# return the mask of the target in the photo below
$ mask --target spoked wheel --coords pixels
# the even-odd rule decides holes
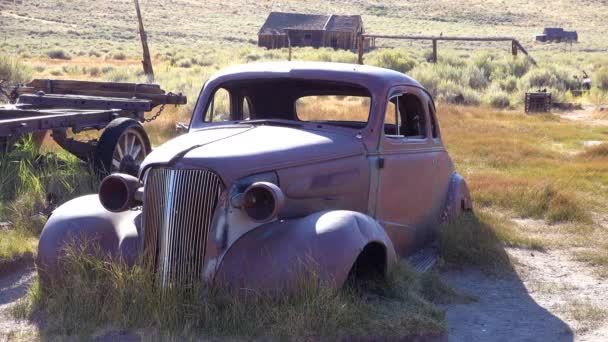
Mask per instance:
[[[149,139],[142,125],[135,120],[128,118],[119,118],[111,122],[106,128],[102,134],[97,145],[96,158],[97,168],[102,176],[112,173],[125,173],[137,176],[139,167],[146,156],[150,153],[151,149]]]

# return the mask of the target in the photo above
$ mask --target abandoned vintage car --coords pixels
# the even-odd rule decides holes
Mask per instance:
[[[128,263],[147,262],[157,275],[158,285],[164,287],[193,282],[221,282],[235,288],[277,289],[291,286],[310,268],[321,278],[340,287],[348,278],[383,273],[397,258],[408,256],[432,240],[441,222],[472,206],[466,183],[456,171],[442,142],[432,97],[418,82],[398,72],[369,66],[328,63],[281,62],[249,64],[227,68],[206,82],[194,110],[188,132],[155,149],[141,164],[138,177],[121,174],[109,175],[101,184],[99,194],[75,198],[55,210],[41,234],[37,264],[44,278],[52,277],[60,266],[63,246],[71,240],[88,239],[96,241],[111,256],[124,258]]]

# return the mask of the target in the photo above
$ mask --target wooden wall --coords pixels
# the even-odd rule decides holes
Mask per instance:
[[[292,47],[302,47],[309,46],[317,48],[322,47],[330,47],[336,49],[352,50],[357,49],[357,35],[353,32],[341,32],[312,30],[292,30],[288,32]],[[258,46],[270,49],[277,49],[290,46],[289,45],[286,33],[281,35],[258,35]]]

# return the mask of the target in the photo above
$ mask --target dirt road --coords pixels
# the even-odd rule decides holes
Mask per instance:
[[[7,274],[0,275],[0,341],[4,341],[21,340],[26,341],[36,337],[38,333],[38,327],[34,324],[27,321],[23,321],[15,320],[10,313],[11,309],[16,303],[20,299],[26,296],[28,289],[35,276],[35,272],[30,264]]]
[[[608,341],[608,284],[595,276],[589,266],[573,260],[566,252],[557,250],[544,252],[533,251],[522,249],[507,249],[514,268],[505,276],[498,278],[489,277],[474,269],[446,272],[442,275],[453,287],[478,298],[477,302],[469,304],[458,304],[445,306],[448,322],[450,341],[599,341]]]

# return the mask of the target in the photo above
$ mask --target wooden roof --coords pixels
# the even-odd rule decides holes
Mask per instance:
[[[360,15],[345,16],[343,15],[324,15],[278,12],[271,12],[259,32],[260,35],[277,35],[284,34],[286,30],[320,30],[347,32],[356,32],[362,20]]]

